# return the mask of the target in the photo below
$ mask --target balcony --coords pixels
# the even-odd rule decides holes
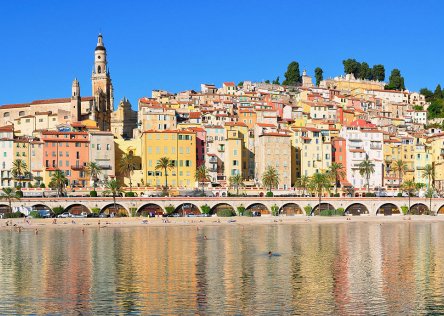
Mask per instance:
[[[382,145],[379,143],[371,143],[370,145],[370,149],[375,150],[382,150]]]
[[[210,172],[216,172],[219,170],[216,168],[211,167],[207,170]]]
[[[108,170],[112,169],[112,166],[110,165],[99,165],[99,168],[102,170]]]
[[[218,150],[220,152],[224,152],[225,150],[225,148],[223,147],[219,147]]]
[[[216,157],[213,156],[209,158],[209,162],[212,164],[217,163],[217,157]]]
[[[416,169],[419,170],[424,170],[425,168],[425,166],[417,166]]]
[[[71,169],[74,170],[83,170],[84,168],[84,166],[82,165],[71,165]]]

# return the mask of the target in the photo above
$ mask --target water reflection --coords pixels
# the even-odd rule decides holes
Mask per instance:
[[[205,227],[199,230],[192,226],[102,229],[90,228],[83,233],[78,229],[45,229],[35,236],[32,231],[18,232],[0,231],[0,314],[22,314],[26,313],[47,314],[63,313],[86,314],[216,314],[383,314],[444,313],[444,242],[441,237],[444,231],[444,223],[412,223],[368,224],[355,222],[340,224],[274,225]],[[279,253],[280,257],[268,257],[268,250]]]

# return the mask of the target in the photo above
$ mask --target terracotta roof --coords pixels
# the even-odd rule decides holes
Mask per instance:
[[[226,86],[235,86],[234,82],[224,82],[223,84]]]
[[[0,110],[6,109],[23,108],[30,107],[30,104],[29,103],[25,103],[23,104],[9,104],[0,106]]]

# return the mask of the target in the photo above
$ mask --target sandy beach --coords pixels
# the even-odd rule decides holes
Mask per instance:
[[[387,216],[325,217],[316,216],[312,217],[300,216],[284,216],[274,217],[270,216],[254,217],[212,217],[206,218],[176,217],[164,218],[159,217],[153,218],[140,217],[126,218],[58,218],[55,224],[53,223],[54,219],[4,219],[0,220],[0,230],[13,230],[20,226],[22,230],[34,229],[46,229],[85,228],[83,229],[94,228],[144,227],[193,226],[201,227],[206,226],[235,225],[305,225],[346,223],[344,224],[361,223],[393,223],[428,222],[432,223],[439,222],[444,222],[444,217],[438,216],[413,215],[401,216]]]

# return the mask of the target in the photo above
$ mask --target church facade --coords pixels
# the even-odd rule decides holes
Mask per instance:
[[[94,55],[94,69],[91,76],[92,84],[92,96],[81,96],[80,84],[76,78],[72,84],[71,96],[68,98],[62,98],[43,100],[36,100],[28,103],[0,105],[0,126],[13,126],[15,136],[37,136],[42,130],[54,130],[61,125],[71,125],[74,123],[84,122],[87,126],[103,131],[111,131],[111,115],[113,111],[114,98],[112,82],[108,68],[106,48],[103,43],[103,37],[99,33]]]

